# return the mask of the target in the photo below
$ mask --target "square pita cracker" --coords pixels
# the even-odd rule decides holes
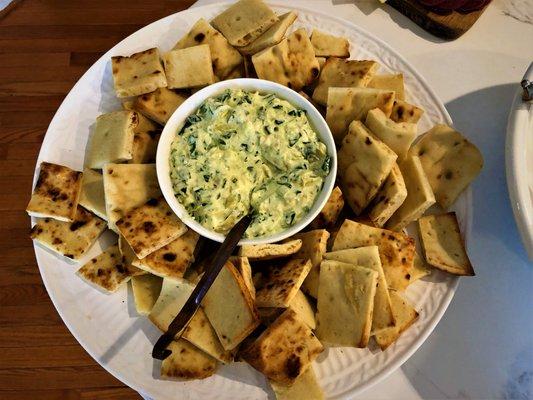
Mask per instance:
[[[187,99],[188,95],[182,92],[172,90],[165,88],[160,88],[154,91],[135,98],[133,106],[135,109],[151,119],[162,125],[164,125],[177,108]]]
[[[349,346],[363,348],[367,346],[370,335],[375,294],[378,275],[376,271],[358,266],[337,261],[326,260],[321,263],[319,289],[317,303],[317,325],[316,334],[320,340],[334,347],[341,346]]]
[[[401,334],[415,322],[418,318],[419,314],[398,292],[391,290],[390,295],[393,312],[396,322],[395,326],[384,330],[375,335],[375,340],[382,350],[384,350],[397,340]]]
[[[182,235],[168,244],[155,251],[143,258],[134,260],[133,265],[150,273],[165,278],[179,279],[183,277],[187,268],[194,262],[194,251],[200,236],[195,232],[189,229]]]
[[[256,293],[255,286],[253,281],[252,270],[251,265],[247,257],[231,256],[228,260],[234,265],[241,275],[245,284],[251,296],[255,302]]]
[[[149,315],[149,319],[163,332],[167,331],[169,325],[180,311],[194,290],[195,285],[191,282],[181,279],[176,280],[168,279],[164,279],[160,294]],[[221,344],[203,309],[199,308],[182,333],[181,338],[186,340],[211,356],[224,363],[232,362],[234,354],[225,350]]]
[[[368,84],[368,88],[374,88],[378,89],[391,90],[395,92],[397,100],[405,100],[404,78],[402,72],[397,74],[378,74],[374,75]]]
[[[372,133],[382,141],[398,155],[399,160],[405,159],[409,149],[417,134],[417,124],[405,122],[397,123],[392,120],[380,109],[376,108],[368,112],[365,120],[365,124]]]
[[[408,103],[404,101],[397,99],[394,103],[391,115],[390,116],[391,119],[396,122],[403,122],[418,123],[424,112],[424,110],[414,105]]]
[[[200,18],[193,26],[188,33],[179,40],[173,48],[174,50],[186,48],[204,44],[209,45],[213,66],[214,74],[221,80],[225,79],[235,68],[243,62],[242,56],[234,47],[230,45],[225,37],[218,31],[211,26],[205,19]]]
[[[373,313],[372,318],[371,335],[383,329],[394,326],[394,321],[389,294],[388,287],[380,259],[378,246],[368,246],[352,249],[339,250],[334,252],[326,253],[325,259],[343,262],[371,269],[378,273],[376,291],[374,299]]]
[[[201,87],[206,86],[215,82],[215,78],[209,44],[200,45],[171,51],[163,55],[163,61],[169,89],[175,89]]]
[[[405,234],[384,229],[372,227],[367,225],[346,219],[341,226],[335,237],[332,249],[333,251],[374,245],[378,246],[381,261],[387,283],[390,289],[401,291],[405,290],[410,283],[411,273],[414,265],[415,245],[414,239]]]
[[[269,29],[247,46],[239,47],[239,51],[243,54],[248,55],[252,55],[277,44],[282,40],[288,28],[293,24],[297,17],[297,13],[291,11],[280,16],[277,22],[272,25]]]
[[[418,223],[421,241],[422,246],[427,262],[434,267],[456,275],[469,276],[475,276],[474,271],[465,249],[464,242],[461,236],[458,222],[454,212],[438,215],[429,215],[419,219]]]
[[[325,398],[324,394],[319,384],[312,366],[310,366],[307,370],[298,377],[292,385],[288,386],[279,384],[273,381],[269,381],[269,383],[276,396],[276,400],[324,400]]]
[[[403,161],[399,166],[406,185],[407,192],[407,196],[401,205],[387,222],[386,225],[387,229],[399,231],[406,227],[411,222],[420,218],[428,208],[435,204],[435,198],[428,180],[422,167],[422,164],[417,156],[412,156]]]
[[[366,87],[372,77],[379,67],[377,62],[370,60],[347,60],[335,57],[330,57],[327,60],[320,74],[319,80],[312,97],[318,103],[326,106],[328,98],[328,89],[331,87]]]
[[[419,157],[438,204],[444,208],[450,207],[467,186],[472,182],[482,169],[483,163],[483,157],[478,148],[457,131],[446,125],[437,125],[424,134],[418,142],[411,148],[410,153]]]
[[[107,248],[104,252],[90,260],[80,268],[77,272],[79,276],[88,282],[101,288],[110,293],[117,291],[120,286],[129,280],[136,269],[128,265],[125,258],[119,251],[118,245],[114,245]]]
[[[369,211],[368,216],[375,226],[379,227],[383,227],[385,224],[401,205],[405,200],[407,196],[407,191],[403,177],[397,164],[395,163],[389,175],[369,206]]]
[[[71,169],[65,166],[46,162],[41,162],[39,176],[30,200],[27,206],[26,210],[29,215],[36,217],[49,217],[63,221],[72,221],[75,217],[78,203],[82,187],[82,173]]]
[[[310,227],[315,229],[324,228],[332,228],[335,224],[344,206],[344,198],[341,189],[337,186],[336,186],[329,197],[327,202],[316,218],[313,221],[310,225]]]
[[[158,48],[152,48],[147,50],[133,54],[127,57],[119,56],[112,57],[112,70],[115,90],[118,97],[121,98],[141,95],[145,93],[151,92],[158,88],[167,86],[167,82],[160,59]]]
[[[241,357],[253,367],[271,380],[281,384],[290,385],[309,368],[312,363],[324,349],[322,345],[310,329],[293,310],[288,309],[279,317],[249,346],[243,350]]]
[[[339,172],[342,190],[347,203],[357,215],[363,211],[374,197],[389,174],[397,158],[396,154],[386,145],[370,133],[360,121],[355,121],[350,124],[349,133],[344,138],[338,154]]]
[[[100,169],[107,163],[122,162],[132,159],[134,131],[138,123],[137,113],[130,111],[117,111],[101,115],[97,118],[94,130],[89,139],[85,160],[85,168]]]
[[[131,282],[135,305],[137,312],[141,315],[149,315],[159,296],[162,287],[163,279],[157,276],[150,274],[144,274],[146,275],[134,276],[131,278]]]
[[[252,56],[252,60],[256,73],[259,78],[276,82],[298,91],[310,84],[318,76],[320,71],[318,62],[315,57],[313,48],[307,35],[307,32],[303,28],[297,30],[284,39],[278,44],[262,51]]]
[[[116,224],[120,233],[126,240],[131,247],[138,258],[143,258],[173,241],[184,234],[188,230],[183,223],[173,212],[162,196],[158,198],[149,200],[144,204],[126,213]]]
[[[223,268],[207,293],[203,301],[203,306],[207,316],[225,350],[234,350],[258,325],[260,321],[257,312],[253,299],[241,275],[231,262],[227,262]]]
[[[204,379],[214,374],[217,368],[217,361],[210,356],[183,339],[173,340],[167,348],[173,353],[161,363],[161,377],[171,379],[179,378],[182,379]]]
[[[100,173],[90,169],[84,169],[83,175],[81,193],[79,199],[79,204],[88,210],[92,212],[102,219],[107,220],[104,189],[103,182],[103,177]]]
[[[275,13],[261,0],[240,0],[228,8],[212,20],[211,24],[224,35],[231,45],[236,46],[245,46],[251,43],[273,25],[278,19]]]
[[[286,257],[296,253],[302,248],[302,242],[299,238],[282,243],[276,244],[244,245],[242,245],[237,253],[242,257],[247,257],[250,261],[269,260]]]
[[[311,42],[314,48],[316,56],[323,57],[331,57],[348,58],[350,55],[350,46],[349,41],[345,38],[331,35],[319,30],[314,29],[311,35]]]
[[[143,204],[151,198],[157,197],[161,195],[156,173],[155,164],[107,164],[103,169],[103,174],[104,190],[106,206],[106,213],[108,218],[109,228],[118,233],[115,223],[129,211]]]
[[[291,237],[294,239],[300,239],[302,242],[302,247],[293,257],[311,261],[311,269],[309,272],[302,285],[302,290],[315,298],[317,297],[318,289],[318,280],[320,269],[320,264],[322,261],[323,256],[326,252],[327,243],[330,236],[329,232],[324,229],[316,230],[300,233]]]
[[[51,218],[38,219],[36,223],[31,230],[30,237],[45,247],[68,258],[76,260],[80,258],[95,242],[105,229],[106,222],[78,205],[76,216],[72,222],[59,221]]]
[[[282,266],[271,267],[269,271],[269,275],[261,289],[256,292],[256,305],[259,307],[288,307],[291,301],[294,297],[311,269],[312,265],[310,259],[292,259]]]
[[[395,96],[394,92],[386,90],[367,88],[329,87],[328,94],[326,120],[333,134],[336,143],[340,143],[348,131],[349,126],[353,120],[364,121],[369,111],[376,108],[381,110],[387,115],[391,114]]]

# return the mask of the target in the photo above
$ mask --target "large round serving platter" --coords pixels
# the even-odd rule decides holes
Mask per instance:
[[[273,396],[264,377],[246,364],[238,363],[220,367],[216,375],[204,380],[192,381],[169,381],[159,379],[159,362],[151,359],[151,349],[160,333],[148,320],[135,312],[131,290],[126,287],[111,295],[106,295],[83,282],[75,273],[77,266],[37,245],[35,249],[37,262],[47,290],[59,314],[72,333],[89,354],[108,371],[129,386],[155,399],[262,399]],[[82,170],[86,142],[98,114],[120,109],[120,103],[114,94],[109,57],[116,55],[126,55],[156,46],[163,52],[169,50],[182,35],[200,18],[210,19],[227,7],[227,2],[209,6],[194,8],[168,16],[145,27],[122,41],[100,58],[75,85],[58,110],[49,127],[39,155],[37,167],[42,160],[58,163]],[[387,376],[408,359],[426,339],[441,318],[452,298],[458,282],[457,278],[434,270],[431,276],[411,285],[405,294],[420,313],[419,320],[401,336],[396,343],[383,352],[375,349],[331,348],[322,353],[315,365],[315,371],[328,398],[345,398],[362,391]],[[419,124],[419,134],[438,122],[451,124],[451,119],[444,106],[416,70],[384,42],[350,22],[303,8],[291,8],[298,12],[298,19],[292,29],[303,27],[310,31],[314,28],[349,38],[352,48],[352,59],[376,59],[381,65],[381,72],[399,71],[404,73],[407,100],[424,108],[426,112]],[[468,190],[460,196],[453,209],[457,214],[462,231],[468,237],[472,215],[471,194]],[[85,256],[80,264],[98,254],[116,238],[108,231]],[[285,12],[289,10],[286,6],[270,4],[277,12]]]

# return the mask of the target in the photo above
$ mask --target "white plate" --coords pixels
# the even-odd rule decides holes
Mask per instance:
[[[160,332],[146,319],[135,314],[131,293],[125,288],[112,295],[106,295],[92,288],[75,275],[76,267],[39,246],[35,246],[36,257],[42,277],[51,299],[68,328],[89,354],[111,373],[126,384],[156,399],[194,398],[211,399],[265,399],[270,392],[263,377],[245,364],[239,363],[221,367],[215,376],[201,381],[178,382],[158,380],[159,364],[150,357],[152,346]],[[81,170],[88,134],[98,114],[121,108],[113,92],[110,62],[111,55],[125,55],[155,46],[166,52],[200,17],[209,19],[228,6],[219,4],[191,9],[167,17],[151,24],[128,37],[109,51],[89,69],[69,93],[50,124],[39,155],[38,164],[44,160],[64,164]],[[417,282],[408,289],[407,296],[420,312],[420,318],[396,343],[384,352],[349,348],[329,349],[320,356],[315,368],[322,387],[329,398],[343,398],[361,391],[388,375],[409,358],[428,336],[441,318],[453,296],[458,280],[451,276],[435,271],[430,279]],[[404,74],[408,100],[423,107],[426,112],[420,123],[420,133],[438,122],[452,122],[443,105],[420,75],[399,55],[386,44],[352,23],[310,10],[297,8],[299,17],[295,27],[315,28],[349,38],[353,49],[352,58],[378,60],[382,66],[381,72],[400,71]],[[454,208],[458,216],[462,231],[468,236],[471,220],[471,192],[467,191],[458,200]],[[108,232],[81,262],[96,255],[111,242],[113,235]],[[287,11],[286,7],[272,5],[279,11]]]
[[[508,120],[506,143],[506,161],[507,183],[514,215],[525,247],[531,260],[533,261],[533,101],[526,102],[522,100],[522,88],[517,84],[517,90]],[[523,77],[533,82],[533,62]]]

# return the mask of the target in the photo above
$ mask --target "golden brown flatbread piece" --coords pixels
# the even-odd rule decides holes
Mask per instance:
[[[210,356],[183,339],[173,340],[167,348],[173,353],[161,363],[161,377],[172,379],[178,378],[185,379],[204,379],[214,374],[217,367],[217,361]]]
[[[151,119],[162,125],[166,124],[168,120],[177,108],[187,99],[188,95],[184,92],[176,91],[165,88],[160,88],[154,91],[135,98],[133,105],[134,109],[140,112]]]
[[[177,89],[203,87],[216,82],[213,70],[210,48],[208,44],[204,44],[196,46],[173,50],[163,55],[163,61],[169,89]]]

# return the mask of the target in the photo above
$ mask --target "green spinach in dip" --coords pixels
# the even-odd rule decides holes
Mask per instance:
[[[319,140],[304,111],[273,95],[239,90],[229,90],[205,101],[193,115],[189,116],[172,143],[170,162],[172,183],[177,198],[193,218],[205,227],[220,233],[226,233],[245,215],[252,211],[253,220],[246,232],[246,237],[256,237],[273,234],[282,231],[296,223],[308,213],[322,187],[330,168],[330,158],[325,145]]]

